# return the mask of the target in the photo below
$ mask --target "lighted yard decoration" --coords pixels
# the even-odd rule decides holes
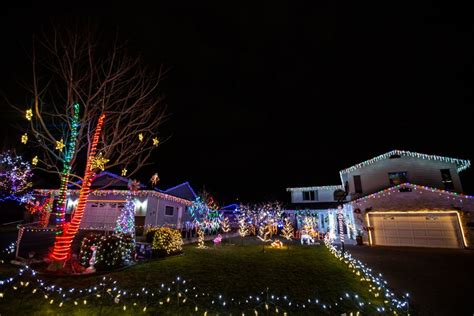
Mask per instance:
[[[218,234],[213,240],[215,246],[216,246],[220,245],[222,241],[222,237],[221,234]]]
[[[285,222],[284,226],[282,230],[282,234],[285,239],[290,240],[292,239],[294,234],[294,230],[290,219],[289,218],[285,218]]]
[[[306,243],[307,244],[309,245],[314,244],[314,240],[312,236],[308,234],[301,234],[300,240],[302,245]]]
[[[137,191],[139,187],[133,182],[130,179],[128,185],[129,190],[127,195],[125,204],[117,220],[116,226],[114,232],[117,233],[125,233],[130,234],[134,239],[135,233],[135,204],[133,198],[133,193]]]
[[[224,217],[220,222],[221,230],[224,234],[224,237],[226,237],[226,235],[231,229],[228,217]]]
[[[55,243],[50,258],[57,263],[62,263],[70,256],[70,246],[80,224],[90,191],[90,186],[99,171],[106,169],[128,170],[125,174],[132,175],[147,162],[156,144],[153,140],[156,136],[164,114],[158,89],[161,76],[145,68],[140,60],[127,55],[125,46],[117,42],[111,42],[109,51],[93,49],[100,43],[102,47],[107,47],[106,41],[89,32],[60,32],[54,29],[53,34],[34,37],[39,45],[34,45],[33,61],[33,82],[31,86],[32,103],[25,108],[16,108],[24,114],[28,127],[24,134],[26,146],[21,146],[30,151],[36,159],[35,168],[58,175],[59,185],[55,209],[57,232]],[[80,192],[77,207],[70,223],[65,223],[65,215],[67,196],[67,189],[70,184],[80,186]]]
[[[54,199],[55,198],[51,195],[48,197],[42,202],[38,200],[34,201],[34,203],[31,199],[26,205],[26,207],[29,213],[34,215],[38,215],[39,217],[39,221],[38,226],[41,228],[45,228],[48,226],[49,220],[53,205]]]
[[[197,231],[198,237],[198,241],[197,248],[201,249],[205,249],[206,247],[204,242],[205,240],[204,235],[204,231],[199,228],[198,229],[198,233]]]
[[[178,230],[166,227],[161,227],[154,230],[154,236],[152,245],[152,249],[160,255],[167,255],[180,253],[182,250],[183,241],[181,235],[181,234]]]
[[[29,162],[24,160],[22,157],[8,151],[0,154],[0,201],[12,200],[21,203],[25,203],[31,199],[31,193],[32,181],[31,183],[32,172],[31,167]]]
[[[211,232],[215,232],[219,229],[220,225],[220,221],[219,212],[215,209],[211,208],[208,203],[203,197],[199,196],[193,203],[189,208],[188,206],[188,211],[192,218],[194,223],[198,226],[200,230],[205,230]]]
[[[246,218],[244,216],[240,216],[238,220],[239,224],[239,229],[238,231],[240,236],[243,237],[247,236],[249,234],[248,225],[246,222]]]
[[[277,239],[271,243],[271,247],[273,248],[277,248],[279,249],[283,247],[283,243],[278,239]]]

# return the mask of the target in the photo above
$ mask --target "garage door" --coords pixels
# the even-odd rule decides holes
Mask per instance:
[[[450,248],[462,248],[463,246],[461,231],[459,225],[457,214],[453,213],[383,213],[369,214],[370,224],[373,228],[372,235],[372,243],[376,245],[395,246],[427,247]]]
[[[124,203],[120,202],[102,202],[88,202],[80,227],[83,228],[95,229],[112,230],[115,228],[116,222],[121,210],[124,206]]]

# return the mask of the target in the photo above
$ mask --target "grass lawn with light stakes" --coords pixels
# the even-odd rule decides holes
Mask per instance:
[[[357,310],[358,301],[364,302],[365,313],[372,311],[374,305],[380,306],[382,298],[376,298],[368,290],[367,284],[349,270],[347,266],[334,257],[324,245],[302,246],[294,242],[289,249],[273,249],[267,244],[263,253],[262,244],[251,237],[247,237],[243,241],[239,238],[224,241],[221,246],[215,247],[210,243],[206,243],[208,249],[197,249],[195,245],[185,245],[183,255],[142,262],[122,270],[95,276],[78,276],[54,277],[36,274],[47,285],[55,284],[55,289],[63,288],[61,294],[68,293],[63,300],[59,294],[48,294],[39,290],[32,293],[37,286],[34,281],[15,290],[9,285],[3,286],[2,291],[4,297],[0,299],[0,315],[25,314],[113,315],[121,313],[130,314],[160,314],[203,315],[206,310],[209,315],[217,313],[239,315],[243,312],[247,315],[254,314],[254,309],[266,314],[267,310],[271,314],[278,310],[281,315],[285,310],[289,314],[338,314]],[[13,270],[7,265],[2,265],[0,272],[2,280],[11,275]],[[187,283],[178,285],[172,283],[178,276]],[[99,285],[103,277],[107,280],[104,286]],[[119,289],[125,290],[120,295],[116,300]],[[110,282],[110,278],[117,281],[116,285]],[[71,297],[69,290],[75,288]],[[84,292],[78,293],[81,288]]]

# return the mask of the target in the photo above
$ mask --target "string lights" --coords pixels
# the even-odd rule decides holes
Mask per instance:
[[[285,222],[284,226],[282,230],[282,236],[286,239],[291,241],[294,235],[294,231],[293,227],[289,218],[285,218]]]
[[[135,197],[157,197],[163,200],[171,201],[189,206],[193,203],[188,200],[177,197],[164,193],[156,191],[150,190],[141,190],[130,193],[129,190],[96,190],[89,193],[91,196],[102,197],[111,195],[122,196],[126,197],[129,194]],[[41,189],[36,189],[35,191],[36,193],[44,195],[52,193],[52,194],[57,195],[59,190]],[[68,190],[69,196],[72,197],[78,196],[80,194],[80,190]]]
[[[353,166],[340,171],[341,179],[343,174],[351,173],[356,170],[372,164],[382,160],[388,159],[394,156],[402,156],[421,159],[437,161],[454,164],[457,166],[457,172],[460,172],[470,167],[470,161],[461,159],[445,157],[441,156],[434,155],[430,155],[407,151],[401,150],[394,150],[378,156],[366,161],[360,163]]]
[[[425,192],[438,193],[439,196],[443,196],[447,199],[460,201],[461,203],[465,200],[473,200],[474,196],[461,194],[462,193],[453,192],[435,188],[408,183],[404,183],[388,188],[372,194],[362,197],[350,202],[352,204],[356,204],[372,199],[379,199],[383,197],[388,196],[395,193],[405,194],[407,192],[401,192],[401,189],[410,189],[421,192],[419,193]]]
[[[15,155],[8,151],[0,154],[0,201],[11,200],[21,203],[24,203],[31,199],[31,190],[32,184],[31,179],[33,175],[29,161],[24,161],[22,157]]]
[[[29,109],[27,109],[25,113],[25,117],[28,121],[32,121],[31,120],[33,116],[33,112],[31,108]]]
[[[61,236],[57,235],[52,252],[50,257],[58,262],[64,261],[68,258],[73,240],[79,228],[83,216],[90,191],[90,187],[94,179],[95,173],[91,170],[90,166],[96,153],[97,147],[104,122],[105,114],[102,114],[99,118],[92,140],[88,158],[86,164],[84,179],[79,193],[78,204],[71,221],[64,230]]]
[[[78,134],[79,124],[79,116],[80,106],[76,103],[73,107],[73,113],[70,124],[71,128],[71,133],[69,139],[68,145],[64,154],[63,161],[62,160],[63,166],[62,170],[60,174],[60,185],[58,193],[58,198],[56,208],[55,220],[56,220],[57,233],[58,235],[62,233],[62,229],[65,221],[65,215],[67,199],[67,186],[71,170],[71,163],[75,153]]]
[[[96,283],[90,286],[82,288],[68,288],[47,282],[37,277],[36,271],[27,266],[19,270],[17,275],[1,281],[0,286],[2,299],[10,299],[23,293],[37,296],[52,308],[59,310],[67,306],[71,308],[88,308],[88,305],[95,306],[116,306],[123,310],[131,309],[139,312],[158,311],[166,313],[179,310],[199,312],[206,316],[209,312],[218,313],[227,313],[240,310],[240,314],[248,315],[250,313],[255,315],[264,314],[272,311],[285,315],[289,312],[297,312],[333,314],[345,313],[349,315],[372,314],[409,314],[408,293],[400,300],[388,288],[387,283],[380,275],[376,276],[372,271],[359,261],[351,257],[347,252],[343,255],[330,244],[326,244],[330,252],[361,280],[360,282],[367,285],[370,294],[374,297],[374,301],[364,300],[362,295],[349,291],[343,293],[331,301],[326,301],[314,296],[306,299],[294,300],[289,295],[275,294],[268,288],[262,291],[238,297],[226,297],[222,294],[205,292],[180,277],[176,277],[173,281],[167,284],[162,283],[152,287],[143,287],[132,290],[121,287],[117,281],[105,276],[98,279]]]
[[[167,227],[159,227],[154,230],[154,234],[152,246],[152,249],[159,252],[162,251],[167,255],[179,253],[183,250],[182,249],[183,242],[180,231]]]
[[[90,170],[99,169],[103,171],[105,170],[105,167],[106,163],[110,161],[110,160],[104,157],[102,153],[99,153],[98,155],[93,158],[91,163],[90,165]]]
[[[61,152],[62,152],[65,146],[63,138],[61,138],[60,141],[56,141],[55,149],[60,151]]]
[[[25,133],[21,136],[21,142],[22,144],[26,144],[28,141],[28,135],[29,134]]]
[[[294,192],[313,191],[320,191],[327,190],[331,191],[340,190],[344,190],[344,187],[341,185],[329,185],[325,186],[319,186],[305,187],[287,188],[287,192]]]

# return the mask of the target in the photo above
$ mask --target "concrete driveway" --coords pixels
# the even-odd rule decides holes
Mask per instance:
[[[408,292],[411,296],[411,304],[415,315],[474,315],[474,250],[441,249],[396,247],[380,247],[354,246],[350,245],[345,248],[355,257],[382,274],[394,291],[400,295]]]

